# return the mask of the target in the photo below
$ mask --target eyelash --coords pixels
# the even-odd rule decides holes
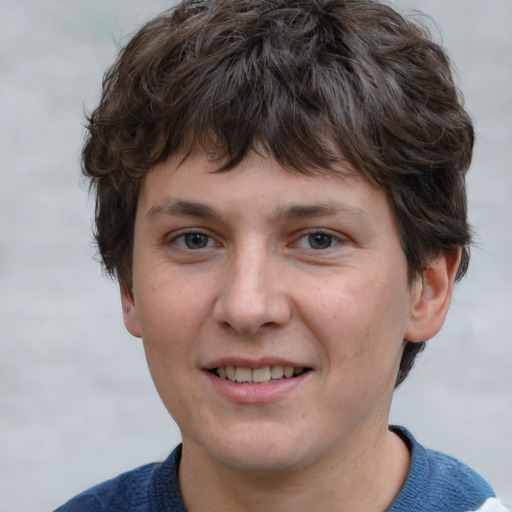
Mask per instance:
[[[304,233],[297,241],[292,244],[292,246],[302,248],[300,249],[313,250],[314,252],[327,250],[344,241],[344,239],[342,236],[334,234],[324,230],[318,230],[310,232]],[[322,237],[329,240],[329,245],[326,247],[315,248],[311,246],[313,242],[313,237]],[[301,247],[299,243],[303,240],[306,240],[306,243],[310,246],[306,247]],[[318,239],[317,242],[321,242]]]
[[[173,237],[169,242],[173,244],[184,250],[192,251],[204,249],[208,248],[214,245],[214,239],[209,235],[200,231],[188,231],[186,232],[182,232]],[[188,246],[186,241],[187,237],[201,237],[206,240],[206,244],[203,246],[194,248]]]
[[[339,235],[336,235],[325,230],[317,230],[304,233],[294,242],[289,246],[305,250],[317,252],[325,251],[345,241],[345,238]],[[215,239],[210,235],[201,231],[191,230],[192,231],[181,232],[170,239],[170,243],[175,245],[181,249],[187,251],[191,251],[195,252],[215,246]],[[187,237],[201,237],[205,243],[197,247],[190,247],[187,241]],[[312,244],[315,243],[314,237],[317,237],[316,242],[321,244],[322,238],[318,239],[319,237],[323,237],[323,241],[329,242],[326,247],[313,247]],[[307,246],[301,244],[304,240]]]

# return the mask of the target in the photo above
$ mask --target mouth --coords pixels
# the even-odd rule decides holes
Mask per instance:
[[[209,371],[222,379],[237,383],[250,384],[267,384],[278,381],[297,377],[307,372],[311,371],[311,368],[286,366],[274,365],[276,366],[267,366],[259,368],[252,368],[237,366],[220,366]]]

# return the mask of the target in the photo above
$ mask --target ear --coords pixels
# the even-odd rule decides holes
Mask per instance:
[[[426,341],[439,332],[445,320],[450,305],[455,277],[460,263],[461,255],[461,248],[446,251],[431,261],[423,274],[414,285],[411,315],[405,335],[406,341],[417,342]]]
[[[126,328],[133,336],[141,338],[141,330],[139,324],[138,318],[135,305],[134,296],[132,292],[122,283],[120,286],[121,297],[123,316],[124,323]]]

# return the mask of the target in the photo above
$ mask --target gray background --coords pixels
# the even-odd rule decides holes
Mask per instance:
[[[101,76],[116,51],[115,41],[123,41],[144,21],[170,4],[161,0],[135,1],[56,0],[52,1],[0,0],[0,282],[0,422],[0,512],[49,511],[82,489],[138,465],[163,458],[179,440],[179,433],[158,399],[146,369],[141,343],[124,332],[116,286],[103,278],[95,260],[90,234],[92,205],[79,174],[79,155],[83,132],[83,108],[92,107],[98,99]],[[391,421],[408,426],[424,444],[455,455],[478,470],[508,502],[512,502],[512,233],[512,0],[404,0],[395,3],[401,8],[421,8],[436,20],[445,45],[456,63],[468,110],[474,118],[479,136],[469,180],[470,211],[479,241],[467,279],[457,289],[450,318],[395,399]]]

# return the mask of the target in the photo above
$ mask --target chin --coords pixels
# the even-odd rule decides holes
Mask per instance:
[[[240,425],[232,436],[226,433],[222,438],[218,438],[208,446],[203,445],[203,449],[209,452],[210,456],[219,463],[238,472],[265,475],[275,475],[300,469],[312,462],[315,458],[314,454],[326,451],[321,446],[317,446],[313,439],[305,439],[305,436],[298,432],[292,432],[288,429],[282,429],[271,424],[265,428],[257,428]]]
[[[301,459],[296,452],[288,452],[284,450],[274,451],[259,448],[232,451],[226,451],[216,454],[218,456],[217,460],[225,466],[240,473],[248,473],[252,475],[271,476],[282,474],[288,474],[293,471],[299,469],[303,466]]]

